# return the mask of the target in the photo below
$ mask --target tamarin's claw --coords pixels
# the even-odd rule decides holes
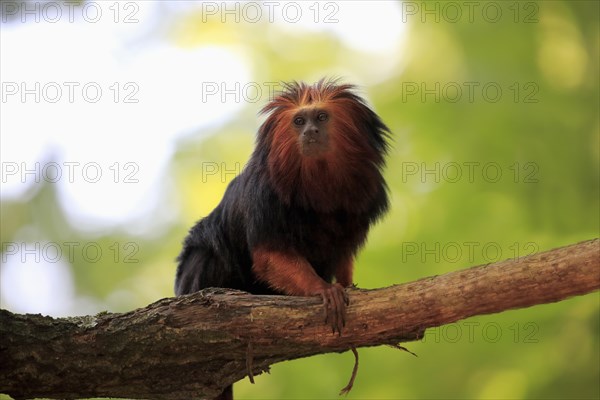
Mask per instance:
[[[336,283],[330,285],[321,291],[320,294],[323,300],[325,323],[331,324],[332,333],[340,335],[345,324],[346,318],[346,310],[349,303],[349,298],[342,285]]]

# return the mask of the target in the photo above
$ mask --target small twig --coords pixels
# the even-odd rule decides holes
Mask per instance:
[[[252,342],[248,342],[248,344],[246,354],[246,367],[248,375],[249,380],[252,384],[256,383],[254,381],[253,366],[253,351]]]
[[[355,347],[352,347],[351,350],[353,352],[355,359],[355,361],[351,377],[348,383],[345,387],[341,389],[339,395],[346,395],[350,392],[352,388],[357,374],[359,363],[359,358],[358,353]]]
[[[403,346],[402,346],[399,344],[392,344],[389,346],[409,353],[416,357],[418,357],[419,356],[415,353],[409,350]]]

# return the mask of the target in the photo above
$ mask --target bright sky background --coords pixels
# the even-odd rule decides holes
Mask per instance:
[[[168,164],[178,139],[204,127],[222,124],[242,110],[244,102],[222,101],[217,96],[201,99],[202,82],[223,82],[227,87],[252,82],[253,75],[249,61],[233,48],[215,45],[181,46],[168,38],[167,26],[187,12],[203,8],[201,2],[184,1],[176,2],[143,1],[122,3],[118,20],[124,20],[131,14],[138,23],[114,23],[114,2],[90,2],[85,19],[80,8],[74,9],[72,22],[67,5],[58,11],[54,5],[62,2],[34,2],[39,9],[19,15],[11,24],[2,21],[0,39],[0,65],[2,88],[0,128],[0,157],[2,161],[2,186],[0,200],[27,200],[39,187],[42,180],[55,180],[61,206],[72,225],[94,234],[121,228],[135,234],[149,231],[145,216],[162,203]],[[398,68],[406,31],[398,2],[336,2],[338,9],[321,8],[318,24],[308,17],[290,24],[294,9],[287,7],[285,2],[276,2],[273,10],[274,22],[278,28],[298,34],[315,31],[338,36],[344,45],[358,53],[377,58],[365,80],[371,84],[386,77],[385,71]],[[0,275],[2,307],[21,312],[39,312],[60,316],[83,311],[81,305],[89,303],[76,298],[70,266],[63,263],[35,263],[20,252],[2,254]],[[23,232],[24,240],[48,240],[37,233]],[[176,211],[152,219],[158,224],[175,217]],[[332,10],[340,23],[323,23]],[[302,12],[309,14],[310,3],[300,3]],[[223,15],[232,22],[233,16]],[[102,17],[96,18],[98,8]]]

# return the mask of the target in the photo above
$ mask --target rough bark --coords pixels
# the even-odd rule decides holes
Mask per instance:
[[[0,309],[0,391],[18,399],[37,397],[55,398],[118,397],[157,399],[184,399],[213,397],[224,387],[249,375],[262,373],[273,363],[329,352],[341,352],[353,347],[393,344],[419,339],[427,328],[448,324],[468,317],[563,300],[569,297],[589,293],[600,288],[600,241],[596,239],[530,256],[476,267],[376,290],[351,289],[347,324],[341,336],[333,335],[323,321],[323,311],[319,299],[277,296],[255,296],[223,289],[212,289],[176,298],[163,299],[144,308],[121,314],[104,313],[93,316],[70,318],[54,318],[37,315],[19,315]]]

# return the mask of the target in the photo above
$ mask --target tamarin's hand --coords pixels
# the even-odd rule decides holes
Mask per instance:
[[[342,329],[345,325],[346,319],[346,306],[349,305],[349,298],[343,287],[338,282],[333,284],[327,284],[328,286],[317,293],[323,298],[325,313],[325,322],[331,324],[332,330],[333,333],[338,332],[341,336]]]
[[[259,130],[254,151],[243,172],[230,183],[221,202],[212,213],[202,219],[190,230],[178,259],[175,289],[176,294],[190,293],[207,287],[227,287],[259,294],[278,294],[322,297],[325,320],[334,333],[341,334],[346,320],[346,310],[349,300],[345,288],[352,285],[353,260],[357,252],[365,242],[369,228],[387,211],[388,201],[385,182],[382,175],[389,131],[380,119],[353,90],[353,86],[322,79],[314,85],[293,82],[285,85],[285,89],[262,109],[266,119]]]

